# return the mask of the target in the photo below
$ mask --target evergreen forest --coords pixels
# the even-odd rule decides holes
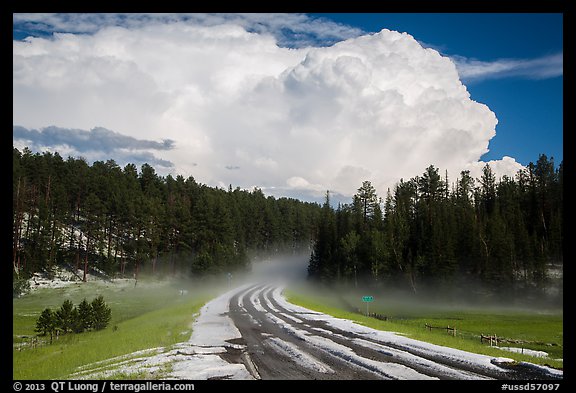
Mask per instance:
[[[504,176],[498,180],[488,163],[484,165],[480,179],[471,178],[469,171],[462,171],[457,179],[450,180],[448,173],[429,165],[423,174],[406,181],[402,180],[381,199],[370,182],[364,181],[354,196],[353,203],[331,208],[329,192],[322,210],[317,239],[310,259],[309,276],[317,281],[358,287],[359,283],[408,289],[415,294],[421,289],[434,290],[445,288],[458,288],[468,292],[474,282],[491,292],[495,290],[518,294],[525,290],[543,289],[548,283],[548,266],[562,264],[563,252],[563,162],[556,168],[553,160],[542,154],[535,164],[531,163],[513,177]]]
[[[16,279],[26,278],[35,272],[50,272],[54,266],[64,266],[73,271],[82,271],[80,279],[86,280],[86,273],[135,278],[143,271],[158,275],[191,274],[195,275],[242,271],[248,269],[250,257],[267,253],[309,251],[321,205],[288,198],[266,197],[258,187],[251,191],[230,188],[226,190],[197,183],[193,177],[172,176],[160,177],[152,166],[144,163],[139,170],[133,163],[122,168],[112,160],[94,162],[91,166],[82,158],[63,159],[57,152],[32,153],[27,147],[22,152],[13,147],[13,271]]]
[[[455,179],[431,165],[419,176],[399,182],[383,196],[378,196],[371,182],[359,180],[359,187],[351,203],[332,206],[328,191],[323,205],[286,198],[267,196],[258,188],[250,190],[211,187],[182,176],[159,176],[152,166],[128,164],[122,168],[112,160],[94,162],[91,166],[82,158],[63,158],[57,153],[13,149],[13,269],[15,281],[25,279],[35,272],[49,272],[54,266],[64,266],[81,273],[85,281],[87,273],[136,278],[143,270],[158,275],[190,274],[195,276],[247,270],[253,256],[284,252],[305,252],[310,255],[308,274],[310,280],[328,284],[391,286],[408,289],[416,294],[421,288],[463,285],[470,279],[492,288],[537,288],[546,286],[548,265],[563,263],[563,162],[556,166],[553,159],[543,155],[512,177],[497,178],[488,163],[477,180],[464,170]]]

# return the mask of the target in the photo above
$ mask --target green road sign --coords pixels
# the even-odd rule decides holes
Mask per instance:
[[[374,298],[373,296],[363,296],[362,299],[363,302],[373,302]]]

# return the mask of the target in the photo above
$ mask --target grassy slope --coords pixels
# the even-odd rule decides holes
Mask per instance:
[[[359,295],[313,291],[307,288],[297,287],[285,291],[288,300],[293,303],[340,318],[356,321],[360,324],[381,330],[397,332],[412,338],[436,344],[497,357],[508,357],[516,360],[548,365],[557,368],[562,368],[564,362],[556,360],[563,358],[563,317],[561,312],[549,313],[539,313],[498,308],[484,308],[446,307],[436,304],[410,304],[405,300],[395,300],[376,296],[374,303],[370,304],[370,312],[377,312],[390,317],[387,321],[367,317],[359,313],[348,311],[349,305],[365,310],[365,305],[361,301]],[[480,334],[489,335],[495,334],[500,337],[533,342],[523,347],[549,353],[549,357],[541,358],[519,354],[491,347],[487,344],[480,343]],[[428,330],[424,327],[426,323],[433,326],[456,327],[457,331],[456,338],[441,329]],[[505,343],[500,346],[520,346],[520,344]]]
[[[111,285],[105,286],[100,283],[86,283],[58,289],[45,289],[13,301],[13,330],[15,344],[22,341],[21,335],[32,336],[38,315],[45,307],[58,308],[65,298],[69,298],[76,306],[85,296],[89,301],[97,295],[102,294],[106,302],[112,309],[112,320],[109,326],[102,331],[63,335],[51,345],[44,345],[34,349],[13,350],[13,379],[63,379],[75,372],[83,365],[144,349],[170,345],[187,340],[190,336],[193,317],[205,302],[216,294],[216,289],[190,288],[186,295],[181,296],[177,287],[173,285],[147,285],[143,283],[136,287],[129,285],[122,289]]]

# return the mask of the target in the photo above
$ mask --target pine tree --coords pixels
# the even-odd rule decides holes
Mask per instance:
[[[53,335],[56,330],[57,326],[56,316],[54,312],[49,308],[45,308],[42,312],[36,323],[36,327],[35,331],[44,335],[50,334],[50,343],[52,343]]]
[[[455,195],[453,197],[453,207],[455,218],[457,231],[455,233],[455,253],[461,275],[474,275],[479,269],[480,251],[477,232],[478,228],[477,219],[474,204],[474,180],[470,175],[470,171],[462,171],[457,182]]]
[[[74,320],[73,311],[74,307],[72,302],[68,299],[63,302],[62,307],[55,312],[56,316],[57,326],[63,333],[66,333],[73,330]]]
[[[308,275],[312,278],[321,281],[328,281],[337,270],[339,265],[335,255],[338,246],[336,229],[335,216],[334,212],[330,204],[330,194],[327,190],[324,204],[322,208],[321,217],[318,229],[317,237],[312,251],[308,268]]]
[[[88,330],[92,328],[94,321],[94,317],[93,312],[92,305],[84,298],[78,306],[78,313],[79,325],[82,331]]]
[[[353,278],[354,286],[356,289],[358,286],[358,274],[359,266],[358,248],[360,240],[360,236],[354,229],[340,239],[340,247],[343,259],[345,264],[344,267],[344,272],[346,276]]]
[[[94,330],[101,330],[106,328],[111,319],[111,309],[106,304],[102,295],[100,295],[92,301],[91,305],[93,314],[93,325]]]
[[[370,181],[363,181],[362,186],[357,190],[357,194],[354,195],[353,201],[355,209],[360,212],[364,223],[373,218],[381,218],[381,212],[379,206],[379,201],[374,187]]]
[[[71,312],[71,331],[74,333],[81,333],[85,330],[82,329],[80,318],[80,315],[77,307],[74,307]]]

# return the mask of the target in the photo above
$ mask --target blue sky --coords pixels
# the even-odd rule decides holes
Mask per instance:
[[[517,170],[545,153],[558,164],[563,158],[563,14],[440,14],[382,14],[13,14],[13,142],[16,147],[83,157],[89,161],[113,159],[120,165],[150,163],[160,175],[181,174],[212,186],[258,187],[269,194],[321,201],[326,189],[343,198],[349,198],[365,179],[372,181],[381,196],[398,181],[418,175],[431,164],[448,171],[453,180],[461,170],[470,170],[474,177],[488,161],[498,176],[515,174]]]
[[[391,13],[387,14],[369,13],[338,14],[311,14],[351,26],[355,26],[367,32],[377,32],[384,28],[408,33],[424,44],[447,56],[460,56],[486,62],[496,62],[506,60],[528,61],[563,54],[563,15],[558,13],[519,13],[515,14],[483,13]],[[563,77],[556,72],[550,77],[538,76],[539,68],[535,67],[532,73],[511,72],[506,75],[488,74],[481,78],[464,80],[473,100],[487,104],[498,116],[497,134],[490,142],[490,151],[481,158],[486,161],[501,158],[506,155],[511,156],[524,165],[537,160],[539,153],[554,157],[557,165],[563,158]]]

